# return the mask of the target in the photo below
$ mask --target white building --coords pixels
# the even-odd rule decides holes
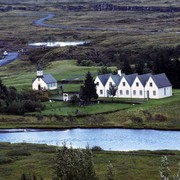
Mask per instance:
[[[128,75],[122,74],[119,70],[117,75],[110,74],[98,75],[95,80],[96,85],[97,93],[99,97],[109,97],[110,95],[109,90],[111,85],[115,86],[117,89],[115,97],[124,98],[145,98],[158,99],[172,96],[172,86],[170,82],[164,73],[155,75],[150,74],[152,73],[140,75],[136,74],[138,73]]]
[[[40,64],[39,63],[36,73],[36,78],[33,80],[32,85],[32,89],[35,90],[52,90],[57,89],[57,80],[50,74],[43,74],[43,70]]]

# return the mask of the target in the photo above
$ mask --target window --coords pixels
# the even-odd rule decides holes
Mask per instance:
[[[150,87],[154,86],[153,85],[151,81],[150,83]]]
[[[100,94],[103,94],[103,90],[100,90]]]
[[[97,82],[96,85],[99,86],[99,82]]]
[[[142,95],[143,93],[141,89],[139,92],[139,95]]]
[[[123,86],[125,86],[125,82],[123,82]]]
[[[139,85],[139,83],[137,81],[136,84],[137,88]]]
[[[121,91],[120,89],[120,95],[124,94],[123,93],[122,89]]]
[[[164,88],[164,95],[166,95],[166,88]]]
[[[129,95],[129,90],[126,90],[126,95]]]
[[[153,95],[156,96],[156,91],[153,91]]]
[[[109,86],[112,86],[112,82],[109,82]]]
[[[133,95],[136,95],[136,90],[133,90]]]

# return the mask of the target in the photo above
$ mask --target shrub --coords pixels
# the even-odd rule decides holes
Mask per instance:
[[[103,149],[99,146],[94,146],[90,149],[93,151],[103,151]]]
[[[12,159],[7,157],[0,157],[0,165],[8,163],[11,163],[12,161]]]
[[[131,120],[135,123],[143,123],[143,119],[140,117],[131,117]]]
[[[166,121],[167,119],[167,117],[163,115],[159,114],[157,114],[154,116],[154,120],[159,121]]]
[[[19,150],[14,150],[7,152],[7,156],[29,156],[32,154],[30,152],[25,149],[17,149]]]

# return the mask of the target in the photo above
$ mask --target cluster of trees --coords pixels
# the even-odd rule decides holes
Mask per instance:
[[[41,102],[48,99],[48,94],[43,92],[26,91],[18,92],[15,87],[11,87],[7,88],[2,82],[0,79],[0,111],[1,113],[16,114],[21,115],[27,112],[40,111],[44,108]]]
[[[93,156],[92,152],[88,146],[87,145],[86,149],[73,149],[72,147],[68,148],[65,143],[64,143],[63,147],[58,149],[57,151],[55,169],[54,176],[53,180],[71,180],[69,179],[76,180],[92,180],[96,179],[96,175],[95,173],[93,160]]]

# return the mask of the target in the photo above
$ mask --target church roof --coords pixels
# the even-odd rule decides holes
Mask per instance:
[[[58,81],[50,74],[44,74],[42,78],[43,81],[47,84],[51,83],[55,83]]]
[[[40,78],[47,84],[53,83],[57,83],[57,80],[50,74],[45,74],[41,77],[38,78]],[[37,78],[37,77],[32,81],[33,83]]]

